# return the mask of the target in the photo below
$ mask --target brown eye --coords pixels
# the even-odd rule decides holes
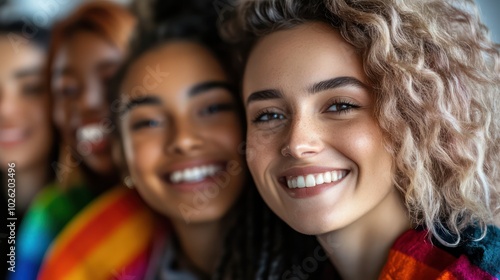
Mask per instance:
[[[359,106],[347,101],[334,101],[328,108],[326,111],[328,112],[341,113],[346,113],[350,110],[354,109],[359,108]]]
[[[39,95],[43,93],[43,88],[42,84],[38,83],[34,84],[29,84],[22,87],[22,94],[25,95],[32,96]]]
[[[229,111],[233,110],[234,106],[230,103],[223,103],[219,104],[214,104],[207,107],[201,110],[200,113],[202,115],[209,115],[221,112]]]
[[[275,120],[284,120],[285,118],[285,116],[283,114],[271,112],[263,112],[257,116],[253,121],[254,123],[258,123],[269,122]]]
[[[159,127],[161,124],[161,122],[157,120],[149,119],[144,119],[146,120],[141,120],[136,122],[132,124],[131,128],[134,132],[135,131],[146,128],[152,128]]]

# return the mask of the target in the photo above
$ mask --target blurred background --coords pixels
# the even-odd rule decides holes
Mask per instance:
[[[0,0],[0,20],[23,19],[25,18],[38,25],[45,27],[50,27],[53,22],[63,17],[84,2],[90,0]],[[491,31],[492,38],[495,42],[500,43],[500,0],[476,0],[484,21]],[[114,0],[114,2],[124,5],[130,5],[134,0]]]

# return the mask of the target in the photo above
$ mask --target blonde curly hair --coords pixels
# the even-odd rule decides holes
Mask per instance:
[[[474,1],[418,0],[315,0],[309,1],[287,0],[244,0],[235,7],[233,16],[223,27],[223,35],[237,46],[241,63],[245,63],[249,53],[257,40],[275,31],[292,28],[305,22],[320,21],[328,23],[338,30],[346,41],[354,46],[363,59],[365,72],[371,83],[376,99],[376,117],[385,137],[387,150],[392,154],[396,171],[393,180],[403,196],[412,221],[416,224],[425,226],[441,243],[450,246],[459,244],[464,229],[469,226],[479,226],[485,236],[487,224],[494,224],[500,208],[500,78],[499,47],[490,40],[487,28],[480,21]]]

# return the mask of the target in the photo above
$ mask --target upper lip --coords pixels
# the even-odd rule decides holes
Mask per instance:
[[[294,167],[290,168],[279,174],[279,177],[282,178],[291,177],[304,176],[304,175],[320,173],[337,170],[350,170],[346,168],[332,167],[308,166],[305,166],[307,167]]]

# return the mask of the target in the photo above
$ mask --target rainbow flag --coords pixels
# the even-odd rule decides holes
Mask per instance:
[[[9,273],[8,279],[13,280],[25,280],[36,279],[40,267],[46,252],[52,242],[69,221],[95,197],[86,186],[82,185],[74,186],[66,190],[62,190],[58,185],[54,183],[45,187],[37,196],[27,212],[19,228],[17,244],[17,265],[15,273]]]
[[[107,279],[144,279],[151,252],[155,228],[155,215],[134,190],[120,186],[112,189],[97,198],[77,215],[59,235],[45,259],[38,276],[39,280],[49,280],[68,279],[77,280],[90,279],[94,280]]]

